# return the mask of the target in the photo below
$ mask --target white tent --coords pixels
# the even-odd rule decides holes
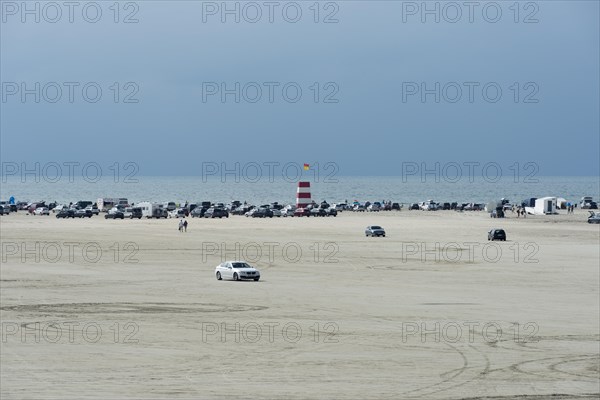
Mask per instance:
[[[535,207],[526,207],[525,209],[528,214],[539,215],[558,214],[557,209],[557,197],[542,197],[544,198],[539,198],[535,200]]]
[[[566,209],[567,205],[567,201],[565,198],[559,197],[558,196],[556,203],[556,207],[559,209]]]

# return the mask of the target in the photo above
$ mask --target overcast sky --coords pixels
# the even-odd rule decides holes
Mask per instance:
[[[439,15],[423,13],[422,2],[366,1],[308,2],[227,2],[232,14],[222,13],[222,2],[178,1],[154,1],[122,2],[118,14],[112,1],[80,2],[71,9],[58,3],[35,2],[27,3],[33,13],[23,11],[21,2],[2,2],[1,49],[2,110],[0,117],[2,162],[33,163],[76,161],[105,164],[132,162],[139,164],[139,175],[200,175],[202,162],[258,162],[337,163],[340,175],[400,175],[402,162],[496,162],[504,166],[535,161],[539,167],[538,175],[598,175],[600,150],[599,101],[599,2],[575,1],[504,2],[475,2],[471,9],[463,3],[427,2],[429,9],[439,9]]]

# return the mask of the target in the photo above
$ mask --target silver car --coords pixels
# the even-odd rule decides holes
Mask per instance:
[[[372,236],[370,237],[380,236],[385,237],[386,235],[385,231],[382,227],[378,226],[368,226],[365,231],[365,234],[367,237]]]

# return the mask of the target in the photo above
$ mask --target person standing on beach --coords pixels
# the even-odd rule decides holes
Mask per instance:
[[[187,220],[184,220],[183,225],[184,231],[187,232],[187,228],[188,224]]]
[[[183,223],[183,219],[179,221],[179,229],[180,233],[183,232],[183,228],[184,224]]]

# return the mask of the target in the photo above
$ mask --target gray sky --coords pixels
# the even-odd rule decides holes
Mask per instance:
[[[178,1],[122,2],[117,16],[112,1],[76,2],[70,23],[69,8],[59,3],[38,2],[39,12],[23,13],[21,2],[2,1],[1,37],[1,157],[3,162],[57,162],[138,163],[140,175],[201,175],[203,162],[258,162],[337,163],[340,175],[400,175],[402,162],[496,162],[504,167],[534,161],[539,167],[538,175],[599,175],[599,99],[599,3],[595,1],[549,1],[527,2],[474,2],[471,10],[461,2],[427,2],[429,9],[439,8],[439,23],[435,14],[423,14],[422,2],[380,1],[319,2],[318,15],[313,2],[272,2],[272,23],[267,2],[226,2],[231,10],[238,6],[239,14],[222,14],[222,2]],[[94,103],[96,88],[102,89],[102,96]],[[97,8],[103,13],[95,24]],[[295,99],[299,87],[303,95]],[[27,3],[34,11],[36,2]]]

